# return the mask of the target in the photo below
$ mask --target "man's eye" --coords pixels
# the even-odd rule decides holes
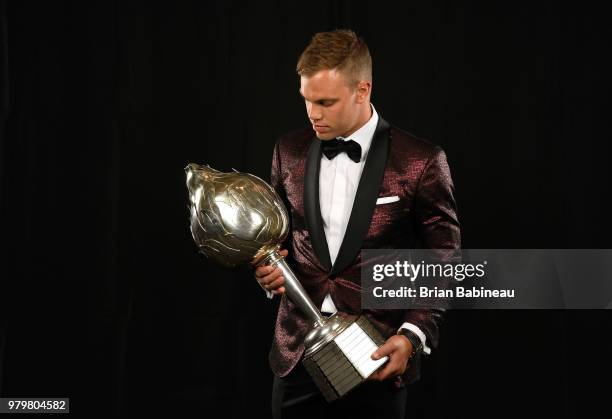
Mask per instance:
[[[328,107],[332,105],[334,103],[330,101],[324,101],[320,103],[322,104],[321,105],[325,107]]]

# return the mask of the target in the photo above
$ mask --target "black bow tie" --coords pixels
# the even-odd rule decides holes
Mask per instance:
[[[344,141],[336,139],[326,140],[322,141],[322,151],[328,159],[332,159],[336,157],[339,153],[346,152],[349,158],[355,162],[359,162],[361,158],[361,147],[358,143],[353,140]]]

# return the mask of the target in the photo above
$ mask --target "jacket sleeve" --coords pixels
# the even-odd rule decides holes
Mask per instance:
[[[426,163],[417,185],[417,189],[415,197],[415,212],[416,230],[422,247],[428,249],[435,249],[434,255],[436,260],[442,262],[457,261],[460,256],[461,248],[460,227],[457,215],[457,208],[454,196],[454,187],[445,153],[437,146],[435,151]],[[438,308],[416,309],[406,310],[404,321],[415,325],[425,333],[429,345],[436,348],[439,340],[439,328],[441,324],[444,307]]]
[[[292,258],[292,250],[290,245],[292,241],[291,226],[292,225],[291,218],[291,209],[283,182],[282,162],[281,155],[281,140],[278,140],[275,145],[272,160],[271,175],[270,179],[271,185],[279,196],[288,213],[289,219],[289,232],[285,241],[281,244],[281,248],[289,250],[289,255],[287,258],[288,263]]]

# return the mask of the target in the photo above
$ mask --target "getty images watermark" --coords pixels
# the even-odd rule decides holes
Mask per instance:
[[[459,309],[603,309],[612,308],[612,249],[463,249],[459,250],[437,249],[377,249],[361,251],[361,275],[362,309],[454,308]]]
[[[402,261],[397,261],[393,264],[374,264],[372,278],[376,282],[380,282],[388,278],[404,278],[412,283],[419,279],[438,279],[443,278],[450,281],[462,282],[467,278],[484,278],[487,261],[478,264],[466,263],[426,263],[422,261],[418,263],[412,263],[406,260]],[[468,288],[461,286],[456,286],[452,288],[439,288],[430,284],[429,286],[419,286],[418,289],[410,286],[401,286],[397,289],[386,289],[382,286],[375,286],[372,292],[376,298],[385,297],[415,297],[428,298],[441,297],[446,298],[461,297],[478,297],[485,296],[489,297],[514,298],[514,289],[503,290],[472,287]]]

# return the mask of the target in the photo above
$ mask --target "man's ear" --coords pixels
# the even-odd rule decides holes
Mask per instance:
[[[369,81],[362,81],[364,80],[357,82],[356,93],[356,98],[358,103],[362,103],[366,101],[369,97],[371,92],[371,82]]]

